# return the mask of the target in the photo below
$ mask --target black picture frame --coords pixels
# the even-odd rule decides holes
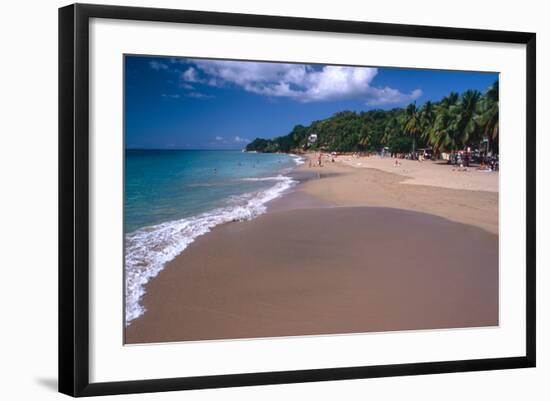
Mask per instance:
[[[74,4],[59,9],[59,340],[59,391],[72,396],[87,396],[228,387],[351,379],[534,367],[536,363],[536,253],[536,170],[536,34],[531,33],[363,22],[211,12],[80,4]],[[88,74],[89,48],[89,22],[91,18],[151,21],[260,28],[344,33],[524,44],[526,48],[526,149],[527,153],[526,178],[526,352],[524,356],[488,359],[462,360],[387,365],[254,373],[95,383],[89,382],[89,221],[89,131],[89,78]]]

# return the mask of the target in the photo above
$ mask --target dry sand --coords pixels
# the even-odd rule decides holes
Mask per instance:
[[[456,166],[449,165],[444,161],[427,161],[421,162],[412,160],[398,159],[400,166],[393,165],[397,159],[387,157],[371,156],[358,157],[350,156],[341,156],[337,158],[339,162],[353,167],[362,168],[369,168],[396,174],[405,177],[402,183],[407,184],[433,186],[440,188],[447,188],[463,190],[498,192],[499,187],[498,172],[490,172],[478,170],[476,167],[468,167],[464,171]]]
[[[318,173],[324,179],[307,181],[299,189],[305,193],[338,206],[372,206],[396,208],[417,211],[437,215],[458,222],[477,226],[498,235],[498,211],[499,193],[493,191],[471,190],[445,188],[436,186],[441,180],[456,181],[456,177],[467,177],[475,180],[479,177],[498,184],[498,173],[475,173],[453,172],[451,166],[437,164],[430,162],[421,163],[416,161],[401,160],[416,167],[417,177],[429,176],[430,185],[404,185],[411,182],[409,178],[399,174],[394,170],[387,172],[380,169],[352,167],[342,161],[323,163],[323,167],[303,168]],[[390,170],[394,159],[371,158],[376,165],[391,166],[385,168]],[[493,184],[487,183],[488,188]],[[435,170],[433,174],[427,174]]]
[[[143,303],[147,311],[126,329],[126,343],[139,343],[366,332],[379,331],[493,326],[498,324],[498,192],[470,191],[419,185],[404,185],[402,176],[378,170],[350,167],[336,162],[321,168],[301,168],[322,179],[306,181],[295,193],[271,203],[270,212],[252,221],[226,224],[199,238],[148,284]]]

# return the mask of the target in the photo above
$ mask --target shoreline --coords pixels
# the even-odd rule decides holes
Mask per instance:
[[[129,233],[125,233],[125,325],[128,326],[133,321],[143,315],[144,311],[141,302],[141,298],[146,292],[146,286],[197,238],[209,233],[217,227],[228,223],[251,220],[267,212],[271,202],[291,193],[294,186],[312,177],[310,172],[301,171],[296,168],[304,164],[303,157],[292,154],[285,155],[291,160],[292,166],[276,169],[266,176],[261,174],[242,178],[243,181],[252,181],[273,182],[270,186],[244,193],[239,195],[240,199],[236,203],[228,202],[232,198],[226,198],[227,205],[218,205],[206,211],[182,218],[162,222],[152,225],[139,228]]]
[[[390,167],[386,167],[386,171],[379,168],[363,165],[359,167],[350,165],[346,160],[337,160],[333,163],[327,158],[323,163],[323,167],[308,167],[308,163],[297,166],[294,171],[303,175],[315,175],[319,178],[300,180],[298,184],[266,204],[269,214],[271,205],[276,205],[275,210],[281,209],[314,207],[364,206],[387,207],[431,214],[456,222],[476,226],[497,235],[499,231],[499,218],[498,214],[499,196],[498,191],[478,189],[482,187],[498,188],[498,172],[488,174],[479,172],[484,182],[474,184],[476,189],[455,188],[435,186],[433,182],[424,185],[418,178],[407,176],[394,170]],[[435,164],[435,168],[443,167],[443,174],[454,179],[455,174],[462,177],[470,178],[473,174],[452,171],[453,166]],[[431,171],[429,162],[422,162],[419,169],[426,167]],[[386,158],[381,161],[391,165],[394,159]],[[404,160],[417,167],[420,162]],[[302,198],[303,202],[296,202],[293,198]],[[463,185],[456,182],[452,185],[459,186]],[[489,178],[492,184],[486,185]],[[436,184],[441,179],[437,176]],[[306,199],[311,201],[308,205]]]
[[[289,175],[302,178],[298,184],[277,198],[266,203],[267,212],[251,220],[219,225],[206,235],[200,236],[148,283],[142,301],[147,311],[125,328],[125,343],[131,343],[262,337],[287,335],[328,334],[372,331],[460,327],[498,324],[498,271],[498,193],[487,191],[471,191],[420,185],[404,185],[405,178],[401,175],[372,168],[352,167],[340,161],[320,167],[309,167],[307,162],[295,167]],[[249,335],[234,329],[227,316],[239,315],[233,308],[250,310],[254,304],[259,308],[270,300],[253,291],[251,287],[267,284],[259,277],[248,279],[258,269],[268,269],[269,278],[276,283],[278,293],[269,295],[284,303],[277,295],[299,282],[304,293],[314,293],[330,284],[323,282],[318,289],[313,285],[316,280],[313,276],[302,276],[299,271],[304,268],[314,275],[308,261],[295,265],[304,252],[314,259],[323,250],[314,245],[305,249],[297,245],[315,239],[325,241],[358,278],[366,278],[361,269],[363,261],[354,259],[353,255],[368,249],[377,251],[398,240],[406,248],[417,236],[438,242],[442,232],[452,231],[451,248],[435,254],[423,255],[437,265],[461,248],[463,253],[488,251],[470,240],[471,235],[482,237],[490,249],[483,261],[470,261],[479,268],[488,266],[483,286],[490,289],[491,311],[475,324],[462,316],[462,320],[445,323],[434,321],[421,327],[401,315],[400,319],[409,322],[407,326],[380,326],[371,320],[357,327],[350,326],[351,322],[340,322],[340,330],[328,319],[321,319],[328,331],[318,326],[293,330],[283,324],[282,329],[267,323],[259,316],[239,319],[260,319],[247,325]],[[386,225],[392,226],[393,238],[371,244],[359,243],[348,235],[376,237]],[[199,273],[206,268],[213,279],[234,280],[233,275],[239,276],[242,283],[234,283],[229,287],[222,281],[214,283],[201,281]],[[220,303],[211,304],[199,293],[201,289],[214,296],[220,290],[228,309]],[[331,271],[325,260],[317,267],[334,282],[340,281],[339,274]],[[348,214],[352,210],[365,218],[364,227],[358,226]],[[278,246],[266,240],[272,231],[279,233]],[[289,314],[293,311],[273,307],[269,313]],[[382,265],[391,270],[393,265],[407,264],[407,260],[396,261],[388,267],[382,259]],[[427,225],[426,230],[407,226],[410,218],[419,227]],[[338,249],[353,245],[348,255],[342,254]],[[181,329],[190,325],[196,327],[194,334]],[[382,222],[373,211],[381,212],[388,220]],[[421,296],[422,285],[418,283],[414,297]],[[483,294],[469,295],[482,303]],[[299,303],[305,301],[296,292],[294,302]],[[280,278],[274,271],[277,267],[285,272]],[[226,241],[230,242],[238,251],[228,249]],[[395,313],[400,314],[398,305],[393,305]],[[446,276],[455,274],[446,267]],[[398,272],[394,272],[393,279],[398,281]],[[362,298],[355,287],[356,299]],[[423,274],[423,266],[414,266]],[[395,290],[390,284],[387,289],[390,293]],[[258,332],[254,327],[258,325],[264,328]],[[298,222],[309,229],[295,226]],[[198,310],[210,317],[201,317]],[[221,330],[222,321],[228,328]],[[302,233],[302,237],[296,237],[296,232]],[[189,299],[187,292],[195,295]],[[289,271],[292,267],[299,272]]]
[[[267,213],[255,219],[237,224],[227,224],[196,240],[150,283],[143,302],[147,312],[125,329],[125,344],[287,336],[493,326],[498,325],[498,237],[479,228],[452,222],[439,217],[403,210],[368,207],[337,207],[325,209],[299,209]]]

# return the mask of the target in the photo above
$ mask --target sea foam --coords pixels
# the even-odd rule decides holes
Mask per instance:
[[[291,154],[291,158],[292,157],[294,162],[298,165],[301,165],[305,163],[305,158],[301,156],[293,154]]]
[[[278,197],[298,182],[289,177],[280,175],[279,176],[258,178],[247,178],[243,180],[260,181],[275,181],[274,185],[267,189],[247,194],[231,199],[228,205],[194,216],[139,229],[131,233],[126,234],[125,275],[125,312],[126,325],[144,313],[145,309],[141,303],[146,284],[160,272],[168,262],[172,260],[188,247],[196,238],[207,233],[218,225],[230,222],[250,220],[266,212],[266,203]]]

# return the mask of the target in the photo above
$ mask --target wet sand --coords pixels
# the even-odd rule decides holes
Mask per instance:
[[[199,238],[148,284],[143,304],[148,311],[126,329],[126,343],[141,343],[367,332],[380,331],[492,326],[498,325],[498,236],[474,225],[456,223],[440,217],[406,210],[360,206],[331,207],[326,199],[322,207],[274,210],[252,221],[226,224]],[[310,187],[306,195],[296,195],[299,203],[313,194]],[[304,186],[321,184],[322,180],[307,182]]]

